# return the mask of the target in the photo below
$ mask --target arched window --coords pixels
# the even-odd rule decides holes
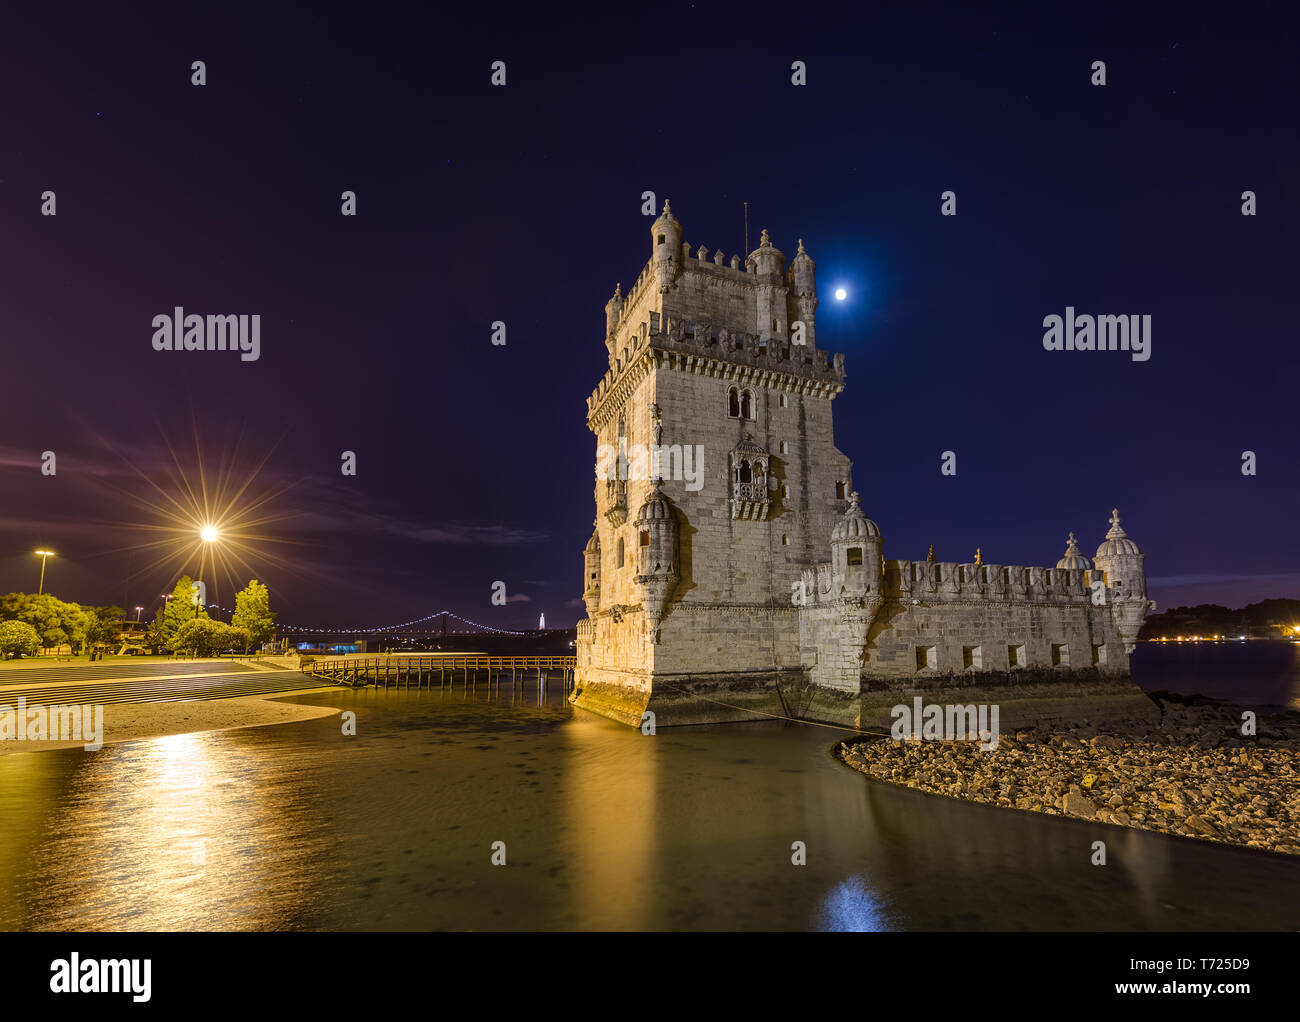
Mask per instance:
[[[740,399],[740,417],[746,419],[750,419],[754,418],[753,409],[753,398],[749,389],[742,392]]]
[[[617,542],[616,555],[616,567],[620,569],[624,567],[624,560],[625,552],[624,541],[622,537],[620,537]]]
[[[663,245],[666,241],[666,237],[661,233],[658,237],[658,244]]]
[[[732,417],[740,417],[740,408],[739,397],[737,388],[731,387],[729,394],[729,415]]]
[[[746,460],[742,460],[740,465],[739,474],[739,482],[744,483],[752,482],[750,463]]]

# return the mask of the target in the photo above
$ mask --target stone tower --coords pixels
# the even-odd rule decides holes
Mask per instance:
[[[587,422],[597,441],[596,520],[584,557],[584,600],[589,616],[578,625],[577,703],[634,722],[647,707],[659,716],[720,719],[737,716],[724,703],[781,709],[780,684],[797,682],[802,673],[797,605],[792,597],[803,567],[821,557],[831,530],[849,508],[850,461],[834,447],[831,402],[844,386],[843,358],[815,347],[816,266],[801,242],[790,268],[764,229],[758,247],[744,258],[690,246],[668,202],[650,228],[650,258],[625,296],[619,286],[606,306],[605,340],[610,368],[588,401]],[[854,580],[879,572],[878,545],[869,565],[853,565]]]
[[[831,404],[845,386],[844,359],[816,347],[816,266],[801,240],[790,266],[764,229],[758,247],[743,259],[687,243],[667,202],[650,229],[650,256],[626,296],[619,285],[604,309],[608,369],[587,402],[587,423],[596,439],[595,522],[583,556],[585,618],[577,624],[575,704],[635,725],[653,712],[656,725],[795,716],[862,726],[888,724],[894,705],[915,700],[970,703],[973,695],[1002,706],[1004,726],[1078,715],[1087,720],[1147,714],[1154,709],[1129,676],[1129,657],[1148,609],[1142,554],[1122,530],[1117,511],[1092,567],[1072,534],[1055,568],[986,562],[980,549],[971,563],[924,560],[884,560],[882,532],[864,512],[852,484],[850,460],[835,447]]]

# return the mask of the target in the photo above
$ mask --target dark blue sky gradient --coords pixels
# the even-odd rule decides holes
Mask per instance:
[[[1038,22],[914,7],[888,12],[784,7],[777,22],[756,5],[671,5],[644,16],[456,7],[452,14],[308,11],[250,16],[175,4],[149,11],[12,12],[0,67],[0,346],[0,591],[35,587],[38,544],[59,550],[49,587],[69,600],[147,603],[175,580],[171,568],[143,572],[114,523],[136,520],[125,464],[158,478],[167,436],[188,463],[196,446],[240,477],[267,458],[254,491],[290,489],[272,502],[283,563],[253,562],[287,623],[379,625],[446,608],[501,627],[571,624],[580,614],[580,554],[591,529],[594,440],[585,428],[585,399],[606,368],[602,309],[617,280],[628,289],[650,252],[641,192],[670,198],[691,244],[743,255],[742,201],[789,258],[801,236],[819,268],[818,345],[847,354],[848,386],[835,403],[837,438],[890,557],[923,558],[931,542],[942,559],[1054,565],[1070,529],[1091,555],[1118,504],[1161,605],[1300,595],[1295,298],[1300,60],[1294,32],[1247,19],[1213,30],[1165,16],[1101,22],[1090,5],[1037,14]],[[262,357],[152,351],[150,319],[178,304],[195,313],[261,313]],[[1143,364],[1122,353],[1044,352],[1042,318],[1070,304],[1081,312],[1152,315],[1153,356]],[[508,87],[489,87],[492,60],[508,61]],[[340,451],[358,452],[357,478],[339,475]],[[357,191],[359,216],[338,215],[342,190]],[[489,604],[495,579],[517,598],[505,609]],[[58,476],[40,476],[40,451],[59,453]],[[809,86],[789,85],[792,60],[807,61]],[[958,217],[938,215],[943,190],[958,193]],[[189,85],[192,60],[207,61],[208,86]],[[1092,60],[1107,61],[1107,87],[1089,85]],[[1258,193],[1259,216],[1239,215],[1244,189]],[[1240,475],[1242,450],[1258,453],[1258,477]],[[58,216],[39,216],[39,195],[57,192]],[[957,452],[958,476],[940,476],[941,451]],[[489,344],[491,321],[508,323],[507,346]]]

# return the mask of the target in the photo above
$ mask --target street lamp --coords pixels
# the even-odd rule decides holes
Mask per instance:
[[[38,591],[38,595],[43,594],[43,585],[46,561],[49,556],[54,556],[54,551],[39,549],[33,553],[42,557],[42,563],[40,579],[40,585]]]
[[[137,606],[134,608],[137,612],[137,624],[141,623],[141,615],[144,608],[141,606]]]

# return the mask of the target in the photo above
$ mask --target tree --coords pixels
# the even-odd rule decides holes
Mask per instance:
[[[9,593],[0,598],[0,619],[9,619],[23,621],[35,629],[44,648],[56,647],[72,640],[79,641],[78,636],[84,635],[85,617],[79,605],[63,602],[49,594]]]
[[[40,639],[35,629],[25,622],[16,620],[0,621],[0,660],[9,657],[34,656],[38,652]]]
[[[253,641],[252,635],[247,628],[240,626],[226,626],[229,630],[229,641],[226,648],[239,649],[247,653]]]
[[[123,608],[116,606],[103,606],[99,607],[86,608],[95,615],[95,623],[93,628],[88,632],[87,641],[93,644],[110,644],[115,642],[122,632],[125,616],[125,612]]]
[[[147,628],[144,643],[150,650],[155,655],[168,645],[166,626],[163,607],[159,607],[156,615]]]
[[[207,619],[207,614],[204,608],[198,606],[196,611],[197,588],[190,576],[184,575],[177,583],[173,591],[172,599],[167,602],[164,617],[164,643],[175,650],[174,638],[178,630],[184,623],[197,619]]]
[[[236,595],[235,608],[231,623],[236,628],[246,629],[250,637],[248,645],[260,646],[274,637],[275,632],[274,619],[276,615],[269,610],[269,593],[267,587],[256,579],[252,579],[244,589]]]
[[[177,652],[197,656],[211,656],[227,649],[246,644],[248,640],[248,632],[242,628],[233,628],[225,623],[207,618],[200,618],[185,622],[177,630],[172,642],[173,649]]]

